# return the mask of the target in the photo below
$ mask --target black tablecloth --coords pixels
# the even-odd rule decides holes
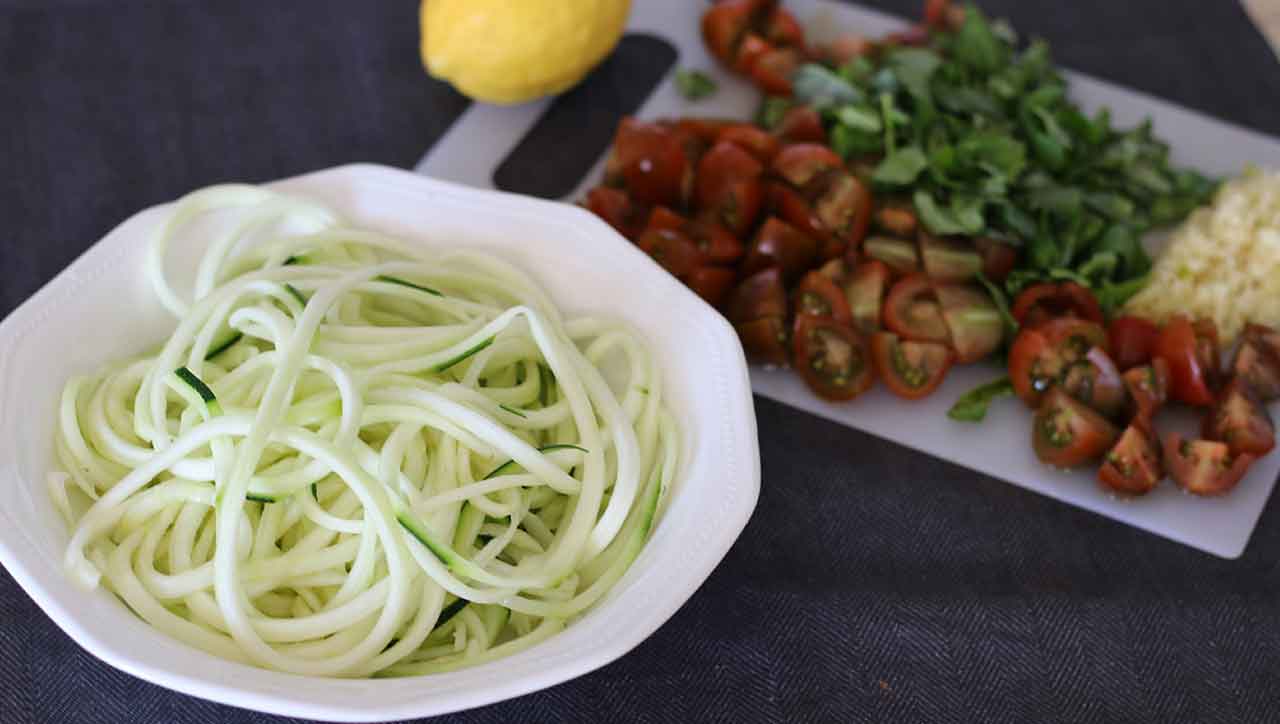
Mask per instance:
[[[1280,504],[1270,503],[1243,558],[1227,562],[765,400],[756,400],[764,475],[759,507],[739,542],[694,598],[651,638],[615,664],[550,690],[440,720],[455,722],[793,722],[1280,721],[1280,571]],[[0,0],[0,314],[6,314],[126,215],[204,184],[230,180],[263,181],[353,160],[411,166],[467,105],[463,97],[424,76],[417,63],[415,3],[316,1],[128,2]],[[1280,65],[1240,7],[1229,0],[987,0],[985,7],[1051,42],[1061,63],[1271,134],[1280,134]],[[0,574],[0,722],[253,722],[284,721],[187,697],[134,679],[93,659],[52,624],[5,572]],[[914,14],[916,0],[874,2],[899,14]]]

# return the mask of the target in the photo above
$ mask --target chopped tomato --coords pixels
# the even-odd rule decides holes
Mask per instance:
[[[905,240],[880,236],[871,236],[866,239],[863,245],[863,251],[867,256],[882,262],[897,275],[909,275],[918,273],[921,269],[919,255],[914,244]]]
[[[983,265],[982,259],[969,242],[937,237],[922,230],[917,234],[923,266],[926,274],[935,281],[966,281],[975,278],[982,269]]]
[[[792,91],[792,78],[803,60],[801,52],[794,48],[776,48],[760,54],[754,63],[750,74],[756,85],[767,93],[779,95],[790,95]]]
[[[1070,468],[1101,457],[1115,442],[1120,433],[1113,425],[1094,410],[1055,387],[1048,392],[1034,415],[1032,427],[1033,448],[1040,462],[1060,468]]]
[[[1103,486],[1119,494],[1131,496],[1141,496],[1153,490],[1164,476],[1159,450],[1153,440],[1146,421],[1140,419],[1126,428],[1116,443],[1106,455],[1099,471],[1099,478]]]
[[[743,236],[754,222],[761,206],[763,192],[761,182],[763,167],[755,158],[736,144],[721,142],[714,145],[699,161],[696,183],[696,197],[700,208],[711,214],[736,236]]]
[[[875,214],[874,219],[877,226],[888,233],[901,238],[915,238],[918,226],[918,221],[916,216],[911,210],[898,207],[887,206],[879,209]]]
[[[736,272],[729,268],[713,266],[700,266],[691,271],[686,279],[687,286],[714,307],[718,307],[725,301],[736,280]]]
[[[930,27],[940,29],[946,29],[948,26],[948,18],[951,7],[951,0],[926,0],[923,15],[925,24]]]
[[[776,268],[768,268],[749,276],[739,283],[730,295],[725,308],[727,318],[733,323],[743,323],[766,317],[786,318],[788,314],[787,296],[781,272]]]
[[[804,43],[804,31],[794,15],[781,7],[776,7],[764,23],[765,38],[777,45],[782,46],[802,47]]]
[[[890,273],[888,269],[882,262],[873,259],[859,262],[844,285],[844,289],[853,319],[854,327],[863,333],[869,334],[880,329],[884,295],[889,283]]]
[[[957,360],[963,364],[972,363],[985,358],[998,348],[1003,339],[1004,324],[999,312],[986,291],[980,288],[963,284],[935,284],[934,288]]]
[[[771,4],[770,0],[724,0],[715,4],[703,14],[701,28],[704,41],[712,55],[725,64],[732,65],[744,35],[758,20],[762,12]]]
[[[853,322],[848,302],[842,290],[827,276],[816,270],[808,272],[800,282],[795,295],[795,310],[797,315],[812,315],[831,319],[842,324],[849,325]]]
[[[624,190],[599,185],[589,191],[586,198],[586,207],[609,224],[626,238],[634,241],[642,231],[643,207],[633,201]]]
[[[1275,447],[1276,430],[1268,412],[1251,390],[1246,381],[1236,377],[1221,393],[1216,403],[1204,419],[1203,434],[1207,439],[1225,442],[1233,455],[1249,454],[1259,457],[1265,455]]]
[[[1255,458],[1249,454],[1232,455],[1226,443],[1197,439],[1187,440],[1177,433],[1170,433],[1165,437],[1163,447],[1165,464],[1173,480],[1188,492],[1198,495],[1219,495],[1228,492],[1237,485]]]
[[[1093,294],[1086,288],[1074,282],[1067,281],[1058,283],[1041,283],[1026,288],[1016,297],[1011,313],[1019,324],[1024,327],[1034,327],[1050,319],[1066,316],[1076,317],[1101,324],[1105,320],[1101,308]]]
[[[834,67],[839,67],[859,57],[868,57],[876,51],[876,44],[864,36],[856,33],[847,33],[837,37],[835,40],[819,49],[820,57]]]
[[[703,263],[703,255],[691,239],[681,232],[667,229],[650,229],[641,234],[636,245],[674,276],[684,281],[692,270]]]
[[[1118,418],[1125,410],[1128,402],[1125,384],[1117,368],[1109,356],[1100,347],[1092,347],[1084,359],[1073,363],[1066,367],[1060,382],[1062,389],[1072,396],[1109,418]]]
[[[1231,365],[1231,372],[1238,378],[1246,381],[1254,393],[1264,403],[1280,398],[1280,335],[1260,325],[1247,325]],[[1276,336],[1274,347],[1267,339],[1266,333]]]
[[[693,170],[688,143],[693,137],[669,124],[644,122],[631,117],[624,117],[616,132],[611,154],[606,163],[606,177],[611,183],[621,185],[637,200],[646,204],[662,204],[670,206],[682,206],[688,200]]]
[[[869,352],[863,338],[849,327],[833,320],[807,315],[800,315],[796,319],[793,341],[793,366],[812,390],[822,398],[835,401],[850,400],[870,387],[875,380]]]
[[[856,246],[865,236],[870,218],[872,200],[868,187],[851,174],[842,171],[831,175],[826,188],[814,202],[814,212],[829,233],[821,253],[824,258],[833,258],[843,255],[846,249]]]
[[[952,363],[952,353],[946,346],[938,343],[900,340],[897,335],[887,332],[878,332],[871,337],[872,352],[881,378],[893,394],[906,399],[918,399],[928,396],[942,383]]]
[[[791,281],[797,278],[813,265],[818,253],[818,244],[816,240],[776,217],[769,217],[761,226],[752,241],[742,268],[743,273],[751,274],[763,268],[777,266],[786,280]]]
[[[651,213],[645,231],[660,230],[678,232],[691,240],[702,256],[700,262],[715,264],[728,265],[736,263],[743,255],[745,250],[742,242],[714,219],[706,219],[692,220],[663,206],[655,206]]]
[[[891,331],[908,340],[949,344],[950,340],[947,325],[944,319],[941,306],[928,279],[920,274],[902,278],[890,290],[884,306],[884,324]]]
[[[1018,253],[1016,248],[1005,242],[987,237],[975,237],[974,246],[982,260],[982,271],[985,277],[992,282],[999,283],[1003,282],[1016,265],[1018,258]]]
[[[1150,362],[1160,333],[1159,327],[1148,320],[1132,316],[1121,316],[1112,320],[1108,326],[1108,339],[1116,363],[1122,371]]]
[[[1216,355],[1216,348],[1211,351],[1208,344],[1203,343],[1190,321],[1183,317],[1175,317],[1166,324],[1159,335],[1153,354],[1165,360],[1170,370],[1170,392],[1172,398],[1195,406],[1210,406],[1214,400],[1212,382],[1217,363],[1210,355]]]
[[[772,130],[782,141],[790,143],[813,143],[826,144],[827,138],[820,114],[811,106],[803,105],[791,108],[783,116],[777,127]]]
[[[771,168],[773,173],[798,189],[804,190],[821,177],[831,171],[843,168],[843,160],[828,147],[814,143],[799,143],[786,146],[775,156]]]
[[[759,161],[766,164],[770,162],[779,151],[780,143],[777,138],[756,126],[749,124],[737,124],[724,128],[716,138],[717,142],[724,141],[736,144],[753,155]]]
[[[654,207],[650,213],[644,230],[663,230],[684,232],[690,220],[686,217],[665,206],[658,205]]]
[[[1069,366],[1086,358],[1089,349],[1106,345],[1106,333],[1100,325],[1085,320],[1065,317],[1046,322],[1038,327],[1021,329],[1010,348],[1009,359],[1009,373],[1015,392],[1029,407],[1037,407],[1045,393],[1058,384]]]
[[[773,50],[774,46],[758,34],[752,32],[746,34],[738,48],[736,56],[733,62],[733,68],[740,73],[749,75],[752,71],[757,60],[764,54]]]
[[[787,332],[783,318],[778,316],[769,316],[747,322],[736,324],[735,327],[747,356],[752,360],[775,366],[784,366],[788,363],[790,355],[787,346]]]
[[[775,215],[816,240],[825,239],[827,232],[823,223],[817,216],[812,207],[799,193],[782,183],[774,182],[769,185],[769,206]]]
[[[1134,417],[1152,420],[1156,412],[1163,406],[1167,399],[1169,379],[1169,367],[1163,358],[1154,358],[1150,364],[1132,368],[1123,373],[1123,379],[1133,405]]]
[[[675,122],[675,126],[680,132],[697,139],[702,143],[709,146],[715,142],[720,132],[729,127],[739,125],[740,121],[722,118],[684,117]]]

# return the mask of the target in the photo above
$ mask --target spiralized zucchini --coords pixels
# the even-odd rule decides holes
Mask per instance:
[[[225,658],[303,675],[352,677],[414,675],[451,670],[504,657],[552,636],[603,597],[639,554],[677,467],[679,433],[662,400],[659,372],[638,335],[621,323],[592,318],[563,319],[533,280],[499,259],[468,251],[433,252],[397,238],[344,226],[337,214],[318,205],[251,186],[224,184],[182,198],[154,235],[146,270],[159,300],[179,321],[176,329],[156,354],[111,364],[67,383],[60,402],[55,454],[63,471],[49,474],[50,496],[72,530],[64,566],[87,589],[103,584],[149,624],[186,643]],[[189,302],[165,276],[169,242],[211,211],[222,220],[198,266]]]

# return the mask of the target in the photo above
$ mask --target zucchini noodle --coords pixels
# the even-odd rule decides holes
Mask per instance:
[[[192,646],[225,658],[294,674],[342,677],[418,675],[483,663],[533,646],[561,630],[603,597],[638,556],[675,474],[680,436],[662,400],[659,371],[637,334],[622,323],[596,318],[564,319],[530,278],[498,258],[465,251],[435,252],[390,236],[344,226],[338,214],[313,203],[242,184],[200,189],[178,201],[153,236],[145,270],[159,302],[178,319],[177,329],[154,354],[115,363],[67,382],[59,404],[55,450],[60,469],[49,474],[49,496],[72,532],[64,563],[69,576],[88,590],[103,585],[152,626]],[[179,235],[207,215],[235,219],[209,238],[188,296],[177,290],[164,269]]]

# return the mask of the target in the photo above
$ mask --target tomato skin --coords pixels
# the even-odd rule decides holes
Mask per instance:
[[[1031,433],[1034,452],[1042,463],[1061,468],[1071,468],[1100,457],[1114,444],[1120,432],[1108,421],[1092,409],[1055,387],[1048,392],[1034,415]]]
[[[761,226],[752,241],[742,266],[743,273],[752,274],[763,268],[777,266],[785,280],[790,281],[797,278],[813,265],[818,253],[818,244],[816,240],[776,217],[769,217]]]
[[[793,187],[803,190],[807,188],[817,179],[830,171],[843,168],[843,160],[828,147],[814,143],[795,143],[782,148],[775,157],[771,166],[772,173],[786,181]]]
[[[712,266],[699,266],[687,275],[686,284],[705,301],[717,308],[724,302],[734,285],[737,276],[734,270],[728,268]]]
[[[829,177],[827,188],[815,201],[813,206],[815,215],[822,222],[828,233],[821,253],[824,259],[835,258],[844,254],[847,248],[856,247],[864,238],[870,221],[872,202],[871,194],[866,185],[851,174],[841,171]]]
[[[788,307],[786,291],[780,270],[775,267],[762,270],[745,278],[734,289],[727,300],[725,311],[728,320],[738,324],[750,322],[765,317],[787,318],[788,314]]]
[[[789,360],[789,353],[787,345],[787,331],[783,318],[778,316],[769,316],[734,325],[747,356],[754,361],[775,366],[785,366]]]
[[[778,95],[791,95],[793,89],[792,78],[802,61],[802,54],[794,48],[776,48],[759,54],[754,63],[750,74],[756,85],[766,93]]]
[[[1126,389],[1132,402],[1132,413],[1134,417],[1150,421],[1168,399],[1169,367],[1163,358],[1154,358],[1150,364],[1131,368],[1122,374]]]
[[[942,309],[942,314],[958,363],[967,364],[984,359],[998,348],[1003,340],[1005,324],[986,290],[967,284],[953,284],[935,283],[933,288]]]
[[[950,0],[925,0],[923,15],[925,25],[933,28],[946,29],[948,21],[948,16],[951,4]]]
[[[846,401],[854,398],[871,387],[875,380],[871,357],[865,340],[849,327],[830,319],[800,314],[796,319],[792,340],[792,364],[810,388],[821,398],[833,401]]]
[[[1099,325],[1085,320],[1063,317],[1046,322],[1038,327],[1021,329],[1010,348],[1009,359],[1009,374],[1016,393],[1029,407],[1036,408],[1040,403],[1045,393],[1059,383],[1063,374],[1070,365],[1084,359],[1091,347],[1103,347],[1107,344],[1105,330]]]
[[[1190,493],[1203,496],[1222,495],[1233,489],[1243,477],[1255,457],[1246,453],[1233,457],[1225,443],[1198,439],[1187,440],[1179,433],[1170,433],[1165,437],[1163,447],[1165,463],[1170,475],[1177,484]]]
[[[1104,458],[1098,474],[1101,484],[1110,491],[1126,496],[1142,496],[1153,490],[1164,476],[1160,458],[1160,450],[1153,441],[1150,429],[1146,421],[1140,419],[1126,428],[1116,443]]]
[[[908,209],[889,206],[885,206],[876,211],[874,217],[875,225],[891,235],[901,238],[910,239],[916,237],[918,226],[918,220],[914,212]]]
[[[975,237],[974,245],[982,260],[982,271],[985,277],[992,282],[999,283],[1004,281],[1017,264],[1018,258],[1018,252],[1016,248],[1006,243],[987,237]]]
[[[713,56],[727,65],[732,65],[743,35],[756,20],[761,12],[770,4],[767,0],[723,0],[714,4],[703,15],[701,22],[701,29],[704,42]]]
[[[805,38],[802,27],[793,14],[781,7],[776,7],[769,16],[764,25],[765,37],[773,43],[780,46],[803,47]]]
[[[686,280],[689,274],[704,261],[703,255],[691,239],[681,232],[664,229],[651,229],[641,234],[637,241],[637,246],[670,273],[682,281]]]
[[[760,178],[764,167],[749,153],[734,143],[721,142],[714,145],[699,161],[695,189],[699,207],[710,213],[736,236],[742,236],[752,225],[761,207],[763,192]]]
[[[1150,361],[1160,334],[1159,327],[1146,319],[1132,316],[1121,316],[1112,320],[1108,327],[1108,338],[1115,362],[1122,371],[1146,364]]]
[[[884,305],[884,323],[887,328],[901,337],[912,341],[933,342],[950,345],[950,337],[942,312],[941,304],[936,299],[931,281],[922,275],[911,275],[903,278],[896,282],[890,290]]]
[[[1221,392],[1214,406],[1205,417],[1202,434],[1206,439],[1225,442],[1232,455],[1249,454],[1258,457],[1264,456],[1275,447],[1275,427],[1267,410],[1253,393],[1244,379],[1236,378]]]
[[[872,353],[879,376],[893,394],[908,400],[921,399],[931,394],[942,384],[953,360],[952,352],[943,345],[937,343],[905,341],[888,332],[877,332],[871,338]]]
[[[1059,384],[1067,393],[1107,417],[1113,419],[1119,417],[1128,407],[1128,393],[1123,380],[1113,361],[1101,348],[1093,347],[1087,353],[1084,360],[1078,361],[1070,365],[1064,370]]]
[[[1245,380],[1255,395],[1264,403],[1280,398],[1280,335],[1261,325],[1251,325],[1247,326],[1230,367],[1232,374],[1239,379]],[[1274,336],[1274,342],[1268,339],[1268,335]]]
[[[1041,283],[1026,288],[1016,298],[1011,311],[1015,319],[1022,326],[1033,327],[1053,318],[1064,316],[1072,316],[1102,324],[1104,320],[1104,315],[1096,299],[1088,289],[1074,282],[1067,281],[1058,283]]]
[[[775,46],[756,33],[748,32],[743,38],[738,48],[736,56],[733,61],[732,66],[734,70],[742,74],[749,75],[752,71],[759,57],[775,48]]]
[[[890,280],[890,273],[888,267],[880,261],[872,259],[859,262],[854,268],[848,279],[843,286],[853,319],[854,328],[867,335],[880,329],[884,296]]]
[[[807,273],[801,281],[796,291],[794,307],[797,315],[812,315],[831,319],[843,325],[851,325],[853,321],[849,305],[844,293],[833,280],[819,271],[815,270]]]
[[[723,129],[718,135],[715,141],[734,143],[753,155],[758,160],[764,164],[769,164],[779,151],[781,145],[778,139],[762,129],[750,124],[736,124]]]
[[[668,124],[644,122],[631,117],[624,117],[618,127],[609,158],[606,163],[606,178],[625,187],[634,198],[641,203],[682,206],[688,198],[688,185],[693,168],[688,152],[688,143],[693,137]]]
[[[1153,354],[1165,360],[1170,370],[1170,394],[1173,399],[1195,406],[1208,406],[1214,403],[1214,396],[1209,384],[1210,361],[1203,359],[1201,355],[1202,348],[1197,342],[1197,335],[1190,321],[1183,317],[1175,317],[1166,324],[1159,335]]]
[[[628,239],[634,241],[644,229],[641,223],[643,216],[643,208],[632,200],[623,190],[599,185],[589,191],[586,198],[586,207]]]
[[[655,206],[650,215],[645,231],[667,231],[680,233],[691,240],[701,255],[700,263],[727,265],[735,264],[743,256],[745,249],[741,241],[713,219],[704,219],[692,220],[663,206]]]
[[[675,127],[679,132],[695,139],[709,147],[716,141],[718,135],[727,128],[741,124],[739,120],[723,118],[691,117],[683,117],[675,122]]]
[[[817,240],[823,240],[827,234],[824,224],[817,216],[812,207],[799,193],[778,181],[769,185],[769,208],[781,219],[802,232]]]
[[[786,143],[809,143],[826,144],[827,136],[820,115],[813,107],[805,105],[792,108],[786,112],[773,132],[779,139]]]

